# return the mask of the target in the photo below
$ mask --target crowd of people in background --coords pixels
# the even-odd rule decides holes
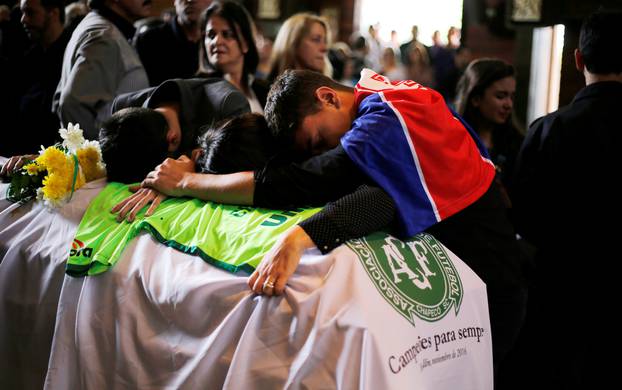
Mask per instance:
[[[212,0],[174,0],[173,7],[164,10],[159,17],[151,17],[151,2],[96,0],[72,2],[65,7],[63,0],[22,0],[12,9],[2,5],[0,25],[0,72],[8,76],[0,103],[0,111],[7,128],[26,127],[35,132],[30,138],[8,133],[0,149],[2,155],[25,153],[54,141],[61,123],[79,122],[89,138],[97,138],[97,129],[110,114],[110,104],[116,95],[150,86],[154,87],[171,78],[223,77],[241,90],[248,99],[253,112],[262,112],[269,86],[285,69],[308,69],[320,72],[346,85],[355,86],[362,69],[369,68],[394,80],[409,79],[436,89],[452,106],[458,79],[468,63],[468,50],[460,48],[460,30],[452,26],[447,33],[446,43],[442,42],[440,31],[435,31],[431,47],[419,42],[418,26],[412,26],[412,37],[408,42],[400,43],[396,31],[392,31],[390,41],[384,42],[379,37],[379,26],[369,26],[366,34],[355,33],[349,42],[334,41],[334,35],[325,19],[309,13],[296,14],[286,20],[274,38],[261,34],[247,10],[238,3],[229,3],[205,13]],[[90,25],[83,23],[70,43],[71,36],[87,14]],[[104,33],[113,24],[118,34]],[[89,34],[101,35],[96,39],[80,38]],[[68,47],[66,60],[63,68],[63,55]]]
[[[577,68],[585,74],[588,86],[573,103],[575,113],[562,112],[535,122],[528,136],[515,122],[513,103],[517,80],[513,66],[499,59],[482,58],[471,61],[467,49],[460,46],[460,29],[450,28],[444,43],[439,30],[434,33],[431,47],[419,41],[419,28],[412,25],[412,38],[402,44],[393,31],[389,42],[380,41],[377,26],[369,26],[367,33],[355,35],[350,42],[335,42],[327,20],[309,13],[298,13],[286,19],[274,39],[258,34],[253,18],[240,3],[228,0],[174,0],[174,13],[169,10],[159,18],[150,18],[150,0],[89,0],[88,5],[78,2],[65,7],[63,0],[23,0],[12,10],[0,5],[0,72],[4,80],[0,98],[3,138],[0,148],[2,157],[30,153],[55,142],[60,126],[79,122],[87,138],[97,139],[103,129],[103,148],[119,148],[116,132],[132,123],[157,123],[159,147],[152,149],[156,159],[192,154],[204,125],[214,128],[214,122],[242,114],[253,124],[278,128],[282,138],[307,152],[308,162],[278,171],[270,167],[236,178],[244,195],[213,199],[269,207],[287,207],[283,194],[300,186],[301,170],[309,182],[297,194],[297,204],[313,193],[314,182],[327,190],[350,185],[331,197],[320,199],[320,203],[333,202],[326,210],[347,215],[349,221],[359,218],[362,197],[386,208],[374,222],[359,225],[378,228],[394,219],[394,200],[381,190],[357,187],[371,184],[363,178],[340,148],[339,140],[350,128],[356,107],[366,105],[354,99],[361,72],[365,67],[392,80],[411,80],[437,91],[482,146],[481,155],[494,166],[494,185],[482,187],[482,198],[458,217],[429,228],[450,248],[469,247],[460,256],[467,260],[481,253],[472,244],[496,235],[500,246],[479,273],[477,260],[469,263],[488,284],[491,313],[496,374],[503,375],[503,360],[514,348],[526,316],[541,316],[552,324],[559,324],[572,308],[548,316],[539,311],[527,312],[527,269],[533,262],[531,245],[516,236],[508,220],[540,250],[538,260],[545,254],[560,261],[556,252],[564,240],[554,235],[555,248],[544,237],[546,229],[564,231],[568,238],[573,221],[564,214],[573,204],[559,201],[574,191],[594,203],[599,203],[590,191],[577,191],[563,165],[602,181],[589,180],[592,189],[613,177],[614,173],[593,175],[603,167],[617,165],[607,159],[619,153],[610,146],[619,146],[619,135],[613,140],[604,125],[593,139],[604,153],[597,153],[577,164],[580,136],[566,140],[558,132],[575,122],[590,127],[593,121],[614,121],[610,102],[621,97],[622,65],[617,48],[608,60],[597,54],[604,36],[593,32],[616,25],[620,21],[603,17],[587,24],[576,59]],[[548,373],[550,383],[583,383],[580,369],[564,379],[554,376],[575,368],[571,349],[554,374]],[[341,127],[327,136],[324,124],[306,122],[313,130],[286,135],[314,115],[322,115],[325,124],[335,120]],[[127,154],[110,152],[110,174],[128,182],[122,163],[115,163]],[[151,188],[138,193],[140,207],[165,196]],[[596,227],[603,221],[588,212],[575,212],[575,217]],[[478,237],[473,227],[467,243],[459,240],[468,234],[461,228],[478,225],[490,235]],[[254,274],[254,291],[261,293],[270,280]],[[552,299],[555,291],[540,284],[536,290],[540,299]],[[338,185],[314,179],[334,175],[334,163],[339,167]],[[162,172],[178,164],[195,167],[189,158],[165,163]],[[308,230],[317,246],[329,250],[348,234],[325,246]],[[584,163],[603,159],[603,165],[589,173]],[[577,253],[562,251],[573,267],[579,264]],[[290,94],[300,90],[307,94],[304,102]],[[138,172],[138,178],[153,168],[151,161]],[[499,257],[507,260],[502,270],[495,270]],[[521,215],[512,216],[510,211],[516,201]],[[553,338],[558,349],[565,350],[563,340]],[[533,198],[540,188],[549,188],[543,196]],[[542,268],[548,275],[555,274],[550,265]],[[150,172],[145,181],[154,181],[157,174]],[[549,211],[554,210],[555,220],[544,217]],[[270,197],[264,188],[278,189]],[[279,281],[277,290],[283,290],[286,281]],[[492,220],[488,228],[482,215]],[[493,212],[504,209],[502,218]],[[302,88],[313,83],[317,89]],[[259,115],[265,112],[268,124]],[[353,235],[369,233],[357,230]]]

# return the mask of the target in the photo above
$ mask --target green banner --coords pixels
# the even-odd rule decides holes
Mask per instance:
[[[95,275],[106,271],[117,262],[128,243],[141,232],[148,232],[159,242],[183,252],[198,256],[209,263],[232,272],[241,270],[251,273],[276,241],[279,235],[292,226],[318,212],[320,208],[278,211],[239,206],[224,205],[187,198],[169,198],[162,203],[153,215],[145,217],[144,210],[139,213],[134,222],[116,222],[116,215],[110,213],[111,208],[131,194],[127,186],[119,183],[109,183],[90,204],[79,226],[68,258],[66,272],[72,276]]]

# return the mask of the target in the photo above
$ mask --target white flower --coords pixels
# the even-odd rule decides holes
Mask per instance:
[[[76,153],[77,149],[81,148],[85,140],[83,136],[83,130],[81,129],[79,124],[73,125],[72,123],[68,123],[67,129],[63,128],[59,129],[59,133],[63,141],[62,145],[67,148],[70,153]]]

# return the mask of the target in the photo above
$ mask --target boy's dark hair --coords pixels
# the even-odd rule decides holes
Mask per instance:
[[[344,91],[352,91],[353,89],[343,85],[320,73],[307,70],[287,70],[277,78],[270,89],[264,111],[266,120],[273,134],[280,143],[286,145],[292,145],[295,133],[306,116],[316,114],[322,107],[314,96],[316,90],[323,86]]]
[[[168,129],[168,123],[162,114],[152,109],[136,107],[119,110],[108,119],[102,126],[99,133],[99,139],[103,159],[106,165],[108,180],[125,183],[135,183],[143,180],[147,174],[151,171],[167,157],[168,149],[167,135]]]
[[[583,56],[584,63],[588,71],[592,73],[599,74],[622,73],[622,41],[620,41],[620,30],[622,27],[622,13],[618,12],[607,12],[599,11],[587,17],[583,23],[580,34],[579,43],[579,50]]]
[[[197,163],[197,168],[203,172],[224,174],[258,169],[266,164],[271,157],[277,152],[275,144],[264,117],[260,114],[248,113],[221,122],[215,126],[207,129],[199,139],[199,143],[204,153]]]

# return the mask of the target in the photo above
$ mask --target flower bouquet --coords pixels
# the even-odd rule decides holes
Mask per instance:
[[[23,167],[13,174],[7,193],[7,199],[13,202],[24,203],[34,198],[42,201],[51,208],[57,208],[69,201],[74,191],[82,187],[85,183],[105,176],[106,172],[102,157],[99,142],[85,140],[78,124],[69,123],[66,129],[61,127],[59,134],[63,140],[61,144],[57,144],[46,148],[42,148],[38,156],[34,159],[26,162]]]

